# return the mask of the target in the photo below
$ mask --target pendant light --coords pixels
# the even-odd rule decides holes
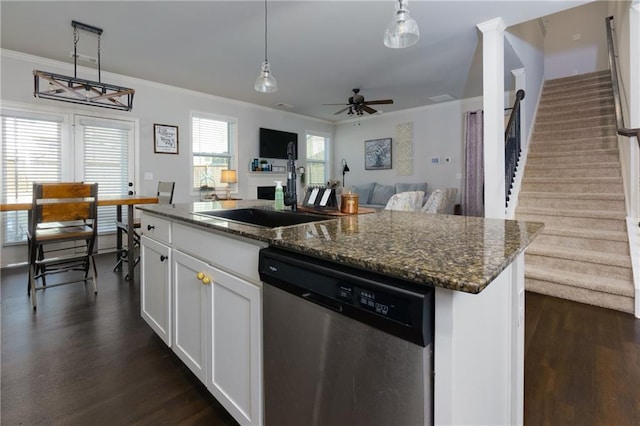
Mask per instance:
[[[277,91],[277,84],[275,78],[271,74],[270,69],[270,65],[267,58],[267,0],[265,0],[265,59],[262,64],[260,73],[256,80],[254,85],[254,89],[259,92],[266,93],[272,93]]]
[[[387,27],[384,38],[384,45],[390,48],[406,48],[412,46],[418,42],[419,38],[419,29],[416,21],[410,16],[407,8],[408,0],[397,0],[395,15]]]

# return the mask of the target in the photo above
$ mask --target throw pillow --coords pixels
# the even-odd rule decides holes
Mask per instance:
[[[370,200],[373,188],[376,183],[372,182],[366,184],[356,185],[352,187],[352,192],[357,193],[359,197],[359,204],[370,204]]]
[[[396,194],[395,186],[391,185],[383,185],[376,183],[373,189],[370,202],[369,204],[386,205],[392,195]]]
[[[395,188],[396,186],[396,193],[406,192],[413,191],[422,191],[426,194],[428,193],[427,189],[428,185],[427,182],[421,182],[419,183],[396,183]]]
[[[409,192],[405,192],[394,194],[390,199],[387,204],[385,208],[387,210],[415,211],[419,211],[424,197],[424,191],[411,191]]]

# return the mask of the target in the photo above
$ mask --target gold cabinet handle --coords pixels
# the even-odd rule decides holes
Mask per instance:
[[[198,272],[196,275],[197,279],[199,280],[203,280],[204,277],[205,279],[205,274],[202,272]]]
[[[207,285],[211,283],[211,278],[208,276],[204,276],[202,280],[202,283],[205,285]]]

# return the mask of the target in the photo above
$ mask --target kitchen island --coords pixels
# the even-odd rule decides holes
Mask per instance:
[[[246,288],[245,300],[253,300],[253,316],[246,316],[246,332],[254,350],[247,362],[251,369],[253,387],[249,396],[230,399],[225,407],[242,423],[260,424],[262,420],[260,369],[261,358],[260,343],[260,282],[257,273],[257,254],[260,248],[273,246],[357,268],[435,288],[434,376],[434,419],[436,424],[518,424],[522,422],[523,394],[524,290],[524,250],[542,228],[542,224],[468,217],[387,211],[382,210],[369,214],[335,217],[312,223],[272,229],[242,224],[197,214],[204,211],[252,207],[271,208],[271,202],[251,201],[221,201],[143,207],[143,227],[142,304],[145,317],[145,301],[157,295],[145,294],[145,282],[158,281],[158,271],[163,270],[170,277],[164,288],[169,300],[163,302],[164,322],[145,318],[159,334],[168,333],[165,340],[169,346],[180,346],[178,332],[171,333],[171,318],[177,318],[170,306],[180,306],[176,281],[185,264],[194,264],[193,269],[204,285],[210,279],[193,262],[211,265],[216,276],[240,279]],[[207,384],[217,399],[229,397],[231,385],[224,389],[225,377],[214,379],[216,368],[208,358],[225,359],[222,355],[211,354],[211,341],[205,336],[197,347],[203,361],[190,364],[194,359],[193,354],[185,354],[183,361]],[[229,310],[232,303],[218,304],[213,296],[205,310],[214,317],[213,326],[202,327],[202,335],[216,332],[215,311]],[[173,265],[145,263],[145,254],[150,258],[147,248],[153,246],[163,261],[171,256]],[[229,280],[221,286],[228,290],[234,288]],[[199,300],[194,292],[192,305]],[[222,292],[217,300],[225,300]],[[159,240],[164,246],[154,246]]]

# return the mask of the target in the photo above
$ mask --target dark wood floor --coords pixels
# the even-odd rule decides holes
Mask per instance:
[[[99,293],[97,297],[80,283],[39,292],[38,312],[33,314],[26,293],[25,269],[6,269],[1,271],[2,287],[1,320],[2,324],[1,425],[64,424],[87,425],[152,424],[190,424],[231,425],[236,423],[188,370],[139,317],[139,285],[131,285],[111,271],[112,257],[99,256]],[[525,381],[525,425],[640,425],[640,322],[630,315],[535,294],[526,293]]]
[[[526,293],[525,357],[525,425],[640,425],[640,320],[636,320],[632,315],[532,293]]]
[[[34,315],[26,293],[26,269],[5,269],[1,271],[2,287],[1,319],[2,323],[1,396],[1,425],[69,424],[78,425],[109,425],[132,424],[165,425],[232,425],[237,424],[181,362],[152,331],[140,317],[138,284],[131,285],[111,270],[114,256],[98,256],[99,292],[95,297],[91,285],[73,284],[38,292],[38,310]]]

